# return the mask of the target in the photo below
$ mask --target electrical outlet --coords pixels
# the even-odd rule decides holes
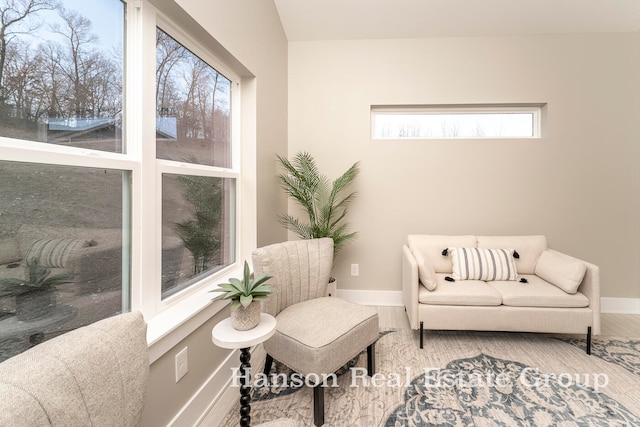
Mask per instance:
[[[187,347],[186,347],[178,353],[175,357],[175,365],[176,379],[176,383],[183,377],[187,374],[188,370],[188,356]]]
[[[359,276],[359,264],[351,264],[351,276]]]

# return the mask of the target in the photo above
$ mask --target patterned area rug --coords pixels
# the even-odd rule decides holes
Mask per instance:
[[[423,350],[418,348],[418,332],[407,330],[387,330],[381,332],[376,347],[376,375],[372,378],[365,375],[366,353],[353,360],[333,376],[326,379],[325,400],[325,426],[563,426],[640,426],[640,341],[621,338],[594,337],[591,356],[586,355],[584,339],[539,334],[442,331],[427,331]],[[304,384],[316,378],[304,378],[275,362],[268,381],[259,373],[253,377],[252,425],[281,418],[295,419],[300,426],[313,426],[313,406],[311,390]],[[239,407],[239,403],[224,418],[222,426],[237,426]]]

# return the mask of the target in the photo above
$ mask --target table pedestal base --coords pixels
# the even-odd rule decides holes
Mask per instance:
[[[250,360],[251,356],[250,351],[250,347],[261,343],[273,336],[276,328],[276,319],[272,316],[265,313],[261,313],[260,322],[255,328],[244,331],[239,331],[234,328],[229,317],[219,322],[212,330],[212,340],[214,344],[222,348],[233,349],[240,349],[240,407],[240,427],[250,427],[251,421],[251,410],[250,406],[251,398],[251,385]]]
[[[251,368],[250,361],[251,355],[248,348],[241,348],[240,361],[241,362],[240,369],[241,374],[240,383],[241,383],[240,390],[240,406],[241,404],[240,413],[240,427],[250,427],[251,419],[250,411],[251,413],[250,403],[251,399],[250,368]]]

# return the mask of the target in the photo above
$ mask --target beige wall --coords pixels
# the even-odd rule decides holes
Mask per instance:
[[[148,427],[166,426],[173,419],[218,367],[229,357],[231,350],[221,349],[213,345],[211,338],[211,331],[218,322],[229,316],[228,307],[210,319],[150,366],[150,376],[143,418],[143,426]],[[175,357],[184,347],[188,347],[188,359],[189,371],[179,382],[175,382]],[[215,398],[212,394],[211,399]]]
[[[308,42],[289,42],[289,155],[305,149],[315,156],[322,171],[335,177],[358,159],[363,169],[355,187],[359,193],[348,218],[361,235],[338,256],[334,271],[342,289],[400,291],[400,249],[408,233],[513,235],[522,234],[546,234],[551,247],[599,264],[601,271],[602,297],[640,298],[639,260],[640,256],[640,37],[633,34]],[[508,103],[548,102],[546,137],[540,140],[483,140],[375,141],[370,138],[370,108],[371,104]],[[360,277],[349,276],[350,263],[360,263]]]
[[[154,4],[172,18],[190,27],[196,37],[202,36],[202,29],[216,40],[209,42],[210,47],[218,52],[221,48],[222,55],[245,80],[251,91],[255,93],[255,105],[243,105],[243,108],[255,109],[255,138],[257,142],[256,162],[257,166],[257,208],[258,228],[257,245],[286,240],[286,233],[275,222],[276,214],[286,211],[286,200],[277,187],[274,180],[275,168],[274,153],[287,153],[287,42],[272,0],[210,0],[205,2],[197,0],[152,0]],[[152,364],[149,392],[142,425],[152,427],[167,425],[189,401],[229,355],[229,351],[215,347],[211,341],[211,329],[216,323],[229,315],[227,309],[207,321],[163,356]],[[188,347],[189,361],[189,373],[176,384],[174,362],[175,355],[186,346]],[[194,18],[203,28],[199,30],[188,24]]]

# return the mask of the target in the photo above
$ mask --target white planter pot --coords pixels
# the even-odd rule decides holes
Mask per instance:
[[[237,330],[242,331],[249,330],[257,326],[260,320],[261,308],[261,303],[258,301],[254,301],[246,308],[241,305],[240,306],[231,308],[231,317],[232,327]]]

